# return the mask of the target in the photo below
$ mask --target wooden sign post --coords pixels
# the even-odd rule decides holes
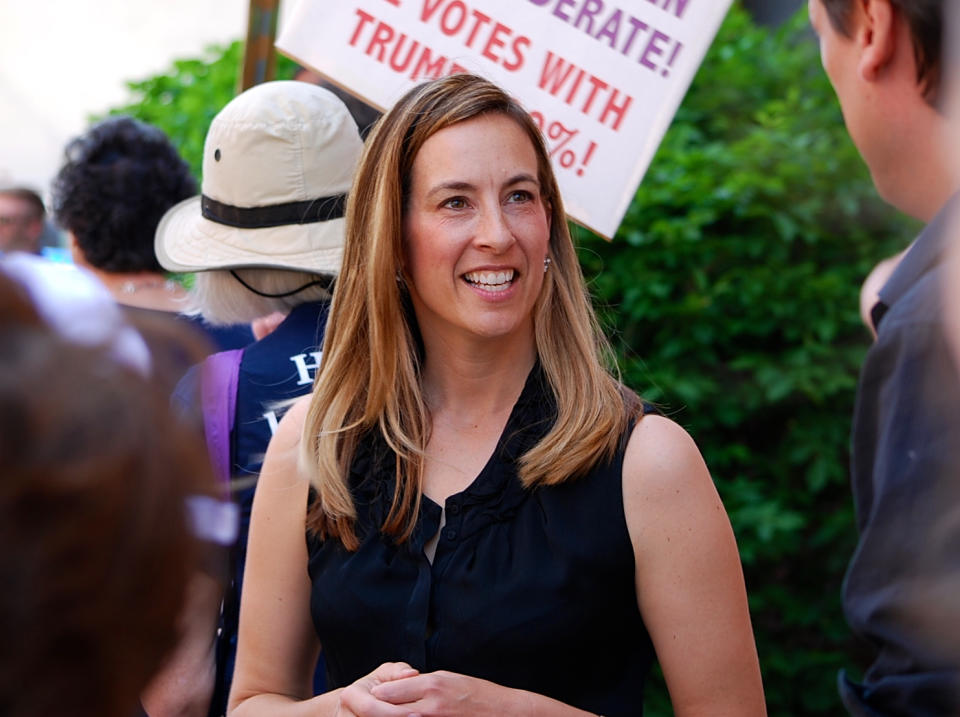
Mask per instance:
[[[247,32],[239,91],[241,92],[253,86],[273,79],[275,72],[276,56],[274,46],[277,30],[279,7],[279,0],[250,0]]]

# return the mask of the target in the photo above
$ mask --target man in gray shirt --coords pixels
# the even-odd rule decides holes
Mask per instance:
[[[868,166],[879,193],[891,204],[928,224],[882,287],[868,314],[878,337],[869,350],[861,373],[853,425],[851,474],[860,539],[849,565],[843,592],[844,609],[851,628],[870,648],[874,659],[859,685],[842,672],[839,687],[844,704],[852,715],[909,715],[913,717],[960,714],[960,672],[949,651],[957,636],[957,596],[945,596],[939,587],[960,573],[960,534],[944,522],[958,500],[957,486],[960,475],[960,381],[945,340],[941,296],[942,256],[951,236],[949,217],[958,188],[946,131],[949,122],[939,107],[944,0],[809,0],[810,19],[819,37],[823,65],[837,93],[848,130]]]

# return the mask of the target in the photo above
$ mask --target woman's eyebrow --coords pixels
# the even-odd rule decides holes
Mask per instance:
[[[428,198],[438,193],[449,191],[454,191],[458,192],[463,191],[469,191],[475,189],[474,185],[468,182],[462,181],[450,181],[440,183],[429,190],[426,195]]]
[[[520,173],[515,175],[505,182],[503,186],[511,186],[515,184],[526,182],[531,182],[539,187],[539,181],[537,177],[526,173]]]
[[[425,195],[428,199],[438,194],[450,191],[457,192],[468,192],[477,189],[474,184],[465,181],[451,180],[436,185],[429,190]],[[520,183],[529,182],[534,184],[539,187],[539,181],[535,176],[525,172],[521,172],[511,177],[503,183],[503,187],[509,187]]]

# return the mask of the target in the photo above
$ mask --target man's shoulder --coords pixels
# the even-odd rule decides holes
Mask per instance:
[[[960,403],[960,370],[955,362],[947,336],[942,289],[945,267],[938,265],[918,278],[890,309],[881,322],[877,338],[867,353],[861,372],[858,403],[871,412],[893,410],[905,421],[912,420],[918,425],[928,422],[956,424],[960,413],[956,410]],[[875,417],[866,416],[868,422],[873,422]]]
[[[877,344],[881,345],[892,336],[905,333],[923,336],[931,332],[935,334],[943,329],[944,315],[943,282],[946,278],[943,263],[938,263],[918,277],[902,293],[884,315],[878,330]]]
[[[942,289],[945,267],[937,265],[917,278],[889,309],[880,322],[877,338],[867,352],[860,374],[854,430],[855,437],[865,425],[876,427],[879,415],[894,411],[902,421],[912,421],[917,427],[930,423],[941,424],[950,412],[944,410],[944,402],[960,405],[960,371],[955,363],[947,337]]]

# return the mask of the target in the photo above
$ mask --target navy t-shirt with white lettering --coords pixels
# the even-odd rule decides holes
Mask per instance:
[[[235,660],[239,607],[251,511],[256,483],[267,447],[285,407],[279,404],[310,392],[320,359],[329,301],[305,303],[294,308],[285,320],[271,333],[245,348],[239,369],[235,420],[231,434],[232,495],[240,510],[240,524],[231,566],[232,583],[225,594],[217,650],[217,679],[211,714],[220,715],[224,713]],[[317,690],[322,690],[324,682],[321,665],[314,682]]]
[[[295,307],[288,316],[274,331],[245,349],[239,370],[235,424],[233,428],[231,454],[234,463],[233,476],[241,495],[247,492],[243,486],[258,476],[267,445],[274,432],[282,410],[276,404],[310,392],[321,355],[320,350],[329,304],[325,302],[312,302]]]

